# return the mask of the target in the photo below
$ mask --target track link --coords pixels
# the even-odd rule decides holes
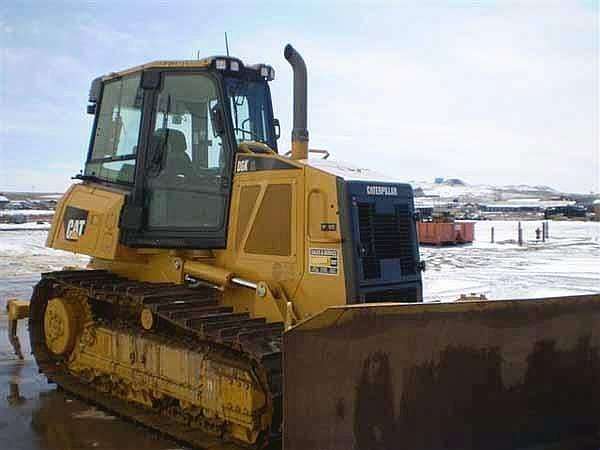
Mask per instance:
[[[273,409],[273,419],[270,433],[260,438],[256,448],[277,446],[281,438],[280,432],[282,404],[281,344],[283,329],[283,323],[268,323],[262,318],[252,318],[246,313],[235,313],[232,308],[222,304],[220,291],[207,287],[194,288],[170,283],[150,283],[126,279],[104,270],[77,270],[44,273],[32,296],[29,326],[32,350],[41,371],[51,380],[67,391],[113,412],[196,448],[210,450],[234,450],[248,447],[226,442],[201,430],[191,429],[160,413],[92,389],[83,381],[68,372],[64,363],[49,351],[45,343],[43,326],[45,309],[50,298],[56,293],[67,289],[74,290],[86,296],[91,307],[95,321],[117,322],[138,332],[149,333],[140,326],[139,316],[144,309],[152,311],[154,325],[150,333],[189,348],[200,345],[210,345],[219,351],[237,355],[253,362],[256,371],[270,397],[270,404]]]

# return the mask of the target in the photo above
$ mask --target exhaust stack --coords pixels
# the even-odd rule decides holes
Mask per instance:
[[[284,48],[284,56],[293,68],[293,121],[292,140],[291,159],[308,159],[308,146],[309,134],[307,128],[307,71],[305,63],[301,55],[289,44]]]

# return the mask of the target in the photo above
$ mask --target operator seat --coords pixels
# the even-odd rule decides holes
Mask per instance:
[[[200,213],[198,195],[195,191],[198,189],[198,177],[188,154],[185,134],[175,129],[166,128],[155,131],[153,137],[155,145],[151,146],[154,150],[153,163],[158,165],[159,173],[149,176],[148,181],[149,190],[148,195],[150,205],[148,216],[149,225],[159,227],[186,226],[197,226],[202,223],[199,217]]]
[[[172,181],[178,179],[181,183],[194,175],[194,171],[190,157],[186,152],[187,146],[185,135],[181,131],[173,129],[168,128],[155,130],[154,137],[164,146],[163,163],[163,167],[159,177],[163,177]]]

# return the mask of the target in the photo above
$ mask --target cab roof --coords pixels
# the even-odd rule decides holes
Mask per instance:
[[[212,67],[216,70],[233,74],[238,73],[252,73],[255,77],[268,81],[272,81],[275,75],[274,70],[271,66],[264,64],[244,65],[240,59],[228,56],[212,56],[206,58],[194,60],[159,60],[132,67],[118,72],[113,72],[96,78],[92,81],[88,99],[89,103],[97,103],[99,99],[103,83],[107,81],[114,80],[127,75],[138,73],[148,69],[183,68],[205,68]]]
[[[197,60],[158,60],[139,65],[116,72],[112,72],[102,77],[103,81],[109,80],[145,70],[149,69],[158,68],[204,68],[210,66],[217,57],[210,57]]]
[[[221,62],[225,68],[221,67],[215,67],[219,70],[234,71],[233,65],[237,64],[237,71],[248,69],[260,71],[263,68],[268,68],[269,79],[274,79],[274,72],[272,67],[264,64],[246,65],[239,59],[231,56],[211,56],[205,58],[193,60],[157,60],[115,72],[110,73],[101,77],[103,82],[109,80],[150,69],[173,68],[206,68],[212,66],[217,66],[217,61]]]

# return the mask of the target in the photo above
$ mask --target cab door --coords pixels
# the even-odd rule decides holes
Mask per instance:
[[[134,236],[134,245],[176,248],[224,248],[226,244],[227,219],[231,186],[232,162],[231,143],[227,141],[226,133],[221,136],[215,131],[212,114],[223,105],[217,79],[208,73],[198,72],[175,71],[161,73],[158,87],[144,99],[151,103],[154,114],[147,124],[146,158],[143,164],[144,178],[135,182],[143,183],[143,199],[144,223],[143,230]]]

